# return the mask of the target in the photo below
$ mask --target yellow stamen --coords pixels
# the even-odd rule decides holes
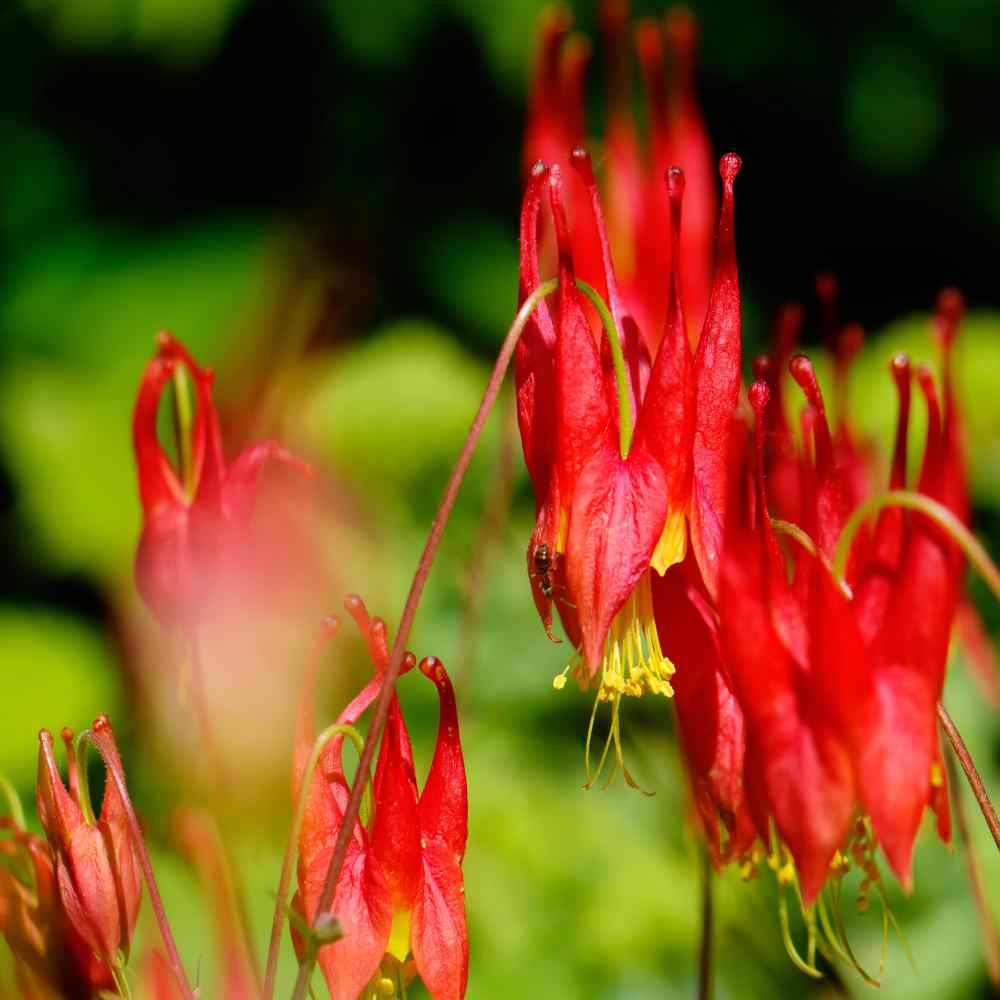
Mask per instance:
[[[615,751],[613,768],[606,782],[605,788],[620,769],[628,786],[652,795],[640,787],[625,765],[621,742],[620,705],[623,696],[639,698],[647,692],[670,698],[674,692],[669,680],[676,670],[661,650],[653,610],[650,576],[648,570],[640,579],[630,598],[616,616],[610,627],[601,668],[592,678],[585,661],[580,654],[552,681],[556,691],[564,688],[569,672],[576,678],[582,690],[596,689],[596,695],[587,735],[586,748],[587,788],[592,787],[602,773],[612,746]],[[607,702],[611,708],[611,723],[596,771],[592,771],[590,765],[590,749],[598,706]]]
[[[386,953],[392,956],[400,963],[404,962],[410,950],[411,911],[402,912],[398,911],[393,914],[390,935],[385,949]]]

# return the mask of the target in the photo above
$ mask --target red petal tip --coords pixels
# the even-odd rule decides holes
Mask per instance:
[[[772,376],[774,371],[774,362],[770,355],[766,354],[762,354],[753,359],[751,368],[753,376],[756,381],[766,380]]]
[[[740,156],[734,152],[730,152],[723,155],[720,160],[719,167],[720,174],[726,187],[731,187],[742,166],[742,160]]]
[[[370,621],[368,612],[363,600],[358,594],[350,594],[345,598],[344,603],[345,610],[348,612],[360,630],[364,633],[368,631]]]
[[[666,171],[665,176],[668,192],[668,196],[672,202],[682,200],[685,188],[685,177],[683,169],[678,166],[671,166]]]
[[[753,383],[748,390],[749,399],[758,420],[761,420],[764,412],[770,400],[770,389],[766,381],[760,380]]]
[[[419,663],[419,668],[422,673],[436,684],[441,684],[445,682],[447,678],[442,662],[435,656],[427,656]]]
[[[955,287],[946,287],[939,293],[936,304],[936,311],[940,317],[957,324],[963,316],[966,306],[964,295]]]
[[[698,33],[697,21],[692,11],[687,6],[677,6],[667,12],[665,24],[667,40],[673,50],[675,58],[692,59],[697,43]]]
[[[815,287],[818,298],[825,304],[833,304],[837,298],[838,292],[838,281],[835,275],[831,272],[822,272],[815,278]]]
[[[847,362],[860,350],[864,343],[865,335],[863,328],[858,323],[851,323],[846,326],[840,335],[839,352]]]

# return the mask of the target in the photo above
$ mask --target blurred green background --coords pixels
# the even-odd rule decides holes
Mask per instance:
[[[39,726],[84,728],[100,710],[114,719],[185,960],[211,995],[217,964],[201,889],[170,835],[170,813],[189,793],[144,727],[155,710],[138,703],[131,562],[140,523],[129,434],[133,396],[156,331],[167,326],[216,368],[229,450],[276,428],[337,484],[338,591],[320,599],[334,611],[352,589],[394,624],[435,505],[515,305],[520,146],[538,0],[384,0],[5,0],[0,19],[0,770],[30,799]],[[790,297],[808,301],[807,341],[820,339],[811,278],[828,267],[841,277],[845,315],[874,331],[852,384],[855,419],[886,445],[896,409],[884,365],[895,349],[932,359],[926,312],[941,285],[959,284],[973,308],[957,359],[971,438],[977,529],[1000,553],[1000,319],[993,250],[1000,227],[1000,141],[995,122],[998,76],[990,0],[843,3],[832,7],[726,1],[695,7],[703,26],[700,91],[715,150],[736,149],[745,159],[736,199],[749,357],[763,344],[775,305]],[[460,684],[471,801],[471,839],[465,868],[472,946],[470,997],[623,998],[693,996],[698,925],[697,861],[667,705],[649,701],[627,708],[626,749],[650,800],[616,784],[605,792],[580,790],[589,698],[550,687],[567,654],[544,639],[522,570],[532,502],[515,446],[511,516],[492,529],[505,483],[503,416],[496,415],[474,463],[412,636],[415,651],[440,655]],[[884,995],[961,999],[989,994],[962,859],[925,832],[919,846],[915,896],[888,890],[919,967],[915,975],[898,943],[890,948]],[[770,879],[744,885],[731,873],[719,884],[718,997],[815,996],[868,989],[845,971],[845,986],[807,981],[784,956]],[[290,801],[281,793],[220,817],[244,886],[257,941],[264,946]],[[959,663],[945,698],[991,787],[1000,791],[1000,722]],[[436,716],[432,691],[418,676],[401,683],[421,775],[430,760]],[[331,717],[365,675],[359,645],[345,632],[329,655]],[[858,952],[877,968],[882,923],[877,913],[851,921]],[[989,899],[1000,904],[1000,859],[971,815]],[[600,45],[589,92],[591,127],[601,134]],[[1000,614],[977,584],[972,588],[989,625],[1000,628]],[[594,11],[578,3],[578,23],[593,34]],[[138,953],[157,937],[146,913]],[[0,993],[9,958],[0,945]],[[294,969],[286,944],[282,983]]]

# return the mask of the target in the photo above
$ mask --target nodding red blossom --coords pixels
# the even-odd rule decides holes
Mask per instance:
[[[564,212],[560,166],[536,166],[526,191],[522,213],[521,301],[540,283],[538,232],[543,200],[548,194],[559,250],[559,287],[553,309],[543,301],[522,334],[515,360],[519,422],[526,461],[535,492],[537,520],[528,551],[529,577],[542,622],[550,629],[553,600],[580,658],[574,672],[584,685],[595,683],[601,700],[617,704],[623,694],[638,696],[647,691],[669,695],[673,667],[663,655],[653,616],[650,568],[661,574],[684,558],[689,542],[709,595],[715,596],[726,503],[729,439],[739,390],[740,314],[733,217],[733,183],[741,162],[731,153],[721,159],[723,195],[712,297],[697,350],[692,353],[686,334],[676,254],[669,273],[670,309],[656,355],[650,360],[636,322],[619,293],[599,195],[588,155],[578,148],[571,161],[589,196],[593,222],[599,235],[612,329],[596,337],[587,318],[587,303],[575,283],[575,250]],[[673,168],[664,184],[675,241],[680,230],[684,172]]]
[[[454,692],[444,666],[433,656],[420,661],[419,670],[437,686],[441,714],[435,752],[422,792],[418,793],[409,738],[398,699],[393,696],[382,740],[373,785],[373,814],[366,825],[357,822],[331,908],[343,927],[344,938],[322,947],[317,958],[333,1000],[354,1000],[367,989],[377,996],[385,981],[394,988],[417,974],[435,1000],[458,1000],[465,995],[468,971],[468,946],[462,868],[467,836],[467,788]],[[292,906],[305,920],[313,921],[349,793],[342,762],[343,736],[337,735],[327,745],[311,783],[299,844],[298,891]],[[342,712],[337,722],[353,726],[378,694],[389,657],[385,622],[370,618],[360,598],[348,598],[347,607],[364,635],[377,673]],[[305,703],[297,741],[295,788],[305,779],[303,768],[314,738],[310,707]],[[415,656],[406,653],[403,673],[416,666]],[[303,941],[295,934],[297,950]]]
[[[608,236],[616,264],[621,298],[654,354],[668,317],[668,291],[664,276],[669,273],[672,254],[679,258],[679,278],[692,344],[700,333],[708,307],[717,206],[714,159],[695,92],[696,22],[688,9],[674,8],[663,20],[641,19],[631,37],[627,2],[609,0],[599,5],[599,19],[607,50],[608,112],[602,164]],[[569,172],[571,150],[587,144],[584,117],[584,82],[591,47],[585,37],[570,32],[571,22],[564,8],[554,8],[542,16],[524,147],[524,170],[528,176],[537,161],[560,166],[566,176],[565,207],[579,277],[605,292],[601,240],[590,218],[586,186]],[[679,166],[687,176],[686,224],[679,240],[671,237],[669,207],[663,193],[663,177],[670,166]],[[641,128],[633,112],[634,50],[641,68],[648,124],[648,142],[640,142]]]
[[[746,791],[759,836],[768,843],[771,820],[793,860],[806,906],[815,899],[857,829],[856,812],[870,817],[871,829],[904,887],[911,884],[913,844],[925,807],[937,812],[939,834],[948,840],[950,824],[936,722],[956,601],[956,547],[923,514],[884,508],[872,532],[855,536],[845,582],[834,579],[829,564],[849,509],[847,471],[838,463],[820,392],[809,361],[798,355],[788,366],[806,396],[810,436],[800,458],[804,524],[817,549],[810,553],[794,542],[793,577],[788,578],[786,559],[772,529],[764,475],[770,391],[766,382],[755,383],[749,394],[756,415],[757,495],[744,511],[732,513],[723,568],[720,609],[725,657],[747,725]],[[933,499],[947,503],[949,464],[943,445],[948,436],[931,374],[921,369],[917,378],[928,405],[929,423],[918,490]],[[889,486],[904,488],[911,373],[906,358],[896,357],[891,367],[900,397],[900,416]]]
[[[118,965],[123,956],[127,958],[141,900],[141,873],[122,799],[112,779],[107,781],[100,814],[96,819],[91,815],[88,795],[82,791],[76,761],[72,731],[64,728],[62,735],[69,761],[69,789],[64,784],[54,757],[52,737],[44,728],[40,733],[39,767],[36,794],[37,811],[52,853],[60,903],[67,920],[97,958],[109,967]],[[118,757],[109,721],[103,716],[94,722],[94,732],[103,731],[108,735],[107,750]]]
[[[71,1000],[85,1000],[115,987],[114,971],[127,959],[141,899],[141,874],[121,798],[113,781],[108,780],[99,817],[92,816],[89,798],[78,772],[72,731],[62,730],[69,760],[69,788],[65,786],[55,761],[52,736],[41,730],[36,804],[46,841],[26,831],[10,817],[0,818],[0,828],[10,835],[0,838],[0,856],[11,861],[10,868],[0,863],[0,931],[12,950],[25,996],[48,996],[50,990]],[[103,716],[94,722],[94,732],[106,731],[105,749],[118,756],[108,721]]]
[[[113,989],[114,982],[110,967],[94,951],[69,919],[62,905],[52,851],[44,840],[20,827],[9,817],[1,817],[0,829],[10,836],[0,838],[0,856],[10,865],[0,864],[0,933],[6,941],[15,960],[18,981],[24,997],[49,996],[49,990],[69,1000],[88,1000],[103,990]]]
[[[246,544],[263,465],[273,458],[307,474],[310,469],[270,440],[250,446],[229,464],[225,463],[219,420],[212,397],[213,372],[198,365],[183,344],[165,332],[157,337],[157,353],[147,366],[140,385],[133,418],[133,432],[143,523],[135,564],[137,585],[143,599],[165,627],[192,627],[221,574],[228,573],[230,579],[253,580],[261,555]],[[164,449],[157,435],[157,418],[162,394],[178,370],[185,370],[194,386],[195,406],[189,441],[190,465],[178,473]]]

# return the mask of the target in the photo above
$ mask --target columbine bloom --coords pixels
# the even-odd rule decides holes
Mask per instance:
[[[467,834],[467,789],[454,692],[444,666],[433,656],[420,661],[420,671],[436,685],[441,706],[436,749],[422,793],[418,793],[409,738],[398,700],[394,694],[380,748],[373,786],[373,814],[366,825],[359,822],[352,837],[331,910],[343,926],[344,938],[321,947],[318,960],[333,1000],[389,995],[416,973],[435,1000],[460,1000],[465,994],[468,970],[468,948],[462,870]],[[343,736],[334,736],[324,752],[311,786],[299,843],[298,890],[293,906],[304,919],[313,921],[349,792],[342,764]],[[337,722],[352,726],[379,693],[389,655],[384,621],[370,620],[360,599],[351,598],[347,605],[367,640],[377,674],[342,712]],[[295,786],[304,780],[302,769],[315,737],[306,711],[299,731]],[[416,659],[408,653],[402,670],[412,669]]]
[[[113,989],[114,983],[109,966],[97,956],[66,915],[61,902],[52,852],[44,840],[24,830],[8,817],[1,817],[0,828],[8,836],[0,837],[0,859],[9,863],[9,868],[0,862],[0,932],[10,948],[16,962],[18,979],[25,996],[36,996],[38,982],[70,1000],[88,1000],[100,991]]]
[[[633,75],[627,2],[606,2],[600,5],[599,18],[607,48],[608,116],[604,146],[607,152],[604,185],[610,244],[616,262],[621,298],[654,354],[667,319],[668,305],[666,281],[672,255],[679,257],[679,277],[692,343],[702,329],[710,292],[717,203],[713,156],[695,93],[694,77],[697,28],[692,13],[680,7],[669,12],[662,23],[650,17],[639,22],[635,31],[635,48],[642,70],[649,141],[644,146],[633,110]],[[565,172],[570,163],[570,150],[587,143],[584,125],[584,77],[591,47],[585,37],[570,33],[570,20],[563,8],[554,8],[542,16],[524,149],[524,169],[528,176],[536,161],[559,165]],[[566,215],[579,277],[603,291],[602,247],[589,215],[589,194],[576,177],[566,175]],[[668,167],[680,166],[687,176],[686,225],[679,239],[670,238],[669,209],[661,187]]]
[[[733,182],[741,164],[735,153],[723,157],[720,167],[724,188],[713,293],[704,328],[693,356],[688,345],[675,256],[670,275],[670,310],[658,351],[651,363],[635,321],[619,294],[597,188],[587,154],[575,149],[571,161],[589,195],[594,226],[599,234],[608,299],[607,333],[595,340],[575,278],[575,255],[562,204],[560,167],[536,167],[526,192],[522,217],[521,300],[540,284],[538,221],[544,193],[549,195],[559,251],[559,286],[554,313],[542,302],[522,336],[516,357],[519,420],[526,461],[535,491],[537,518],[528,553],[529,574],[538,610],[548,630],[554,600],[571,641],[581,650],[576,674],[583,684],[595,684],[600,700],[611,702],[616,717],[621,695],[639,696],[645,691],[670,695],[673,666],[663,655],[653,615],[650,567],[661,574],[684,557],[689,540],[710,596],[715,594],[725,514],[730,431],[739,389],[740,313],[733,224]],[[675,168],[667,177],[673,236],[679,233],[684,174]]]
[[[850,853],[847,841],[861,842],[870,880],[878,877],[871,854],[878,842],[903,885],[910,887],[913,842],[925,807],[936,811],[940,836],[949,838],[948,806],[936,726],[936,706],[940,696],[955,605],[955,547],[924,516],[891,508],[883,510],[872,533],[856,535],[844,582],[835,579],[829,567],[848,509],[847,471],[839,466],[820,391],[807,358],[793,357],[789,368],[806,395],[810,440],[800,459],[804,525],[816,545],[813,553],[794,543],[794,576],[788,580],[785,557],[773,533],[764,484],[767,382],[756,382],[749,395],[757,416],[757,494],[746,511],[730,520],[719,610],[726,658],[747,725],[746,789],[758,834],[769,843],[771,819],[793,862],[806,906]],[[949,470],[942,443],[947,439],[931,374],[921,369],[917,376],[928,405],[929,425],[918,489],[931,498],[945,503]],[[900,356],[891,365],[900,396],[900,417],[889,486],[904,487],[911,370]],[[856,809],[871,820],[856,824]]]
[[[52,737],[45,729],[40,732],[39,770],[36,797],[38,814],[51,848],[59,899],[66,920],[86,944],[94,956],[109,968],[118,966],[127,956],[141,901],[141,873],[126,818],[125,807],[113,781],[108,779],[99,818],[94,818],[76,766],[72,731],[64,729],[62,735],[69,759],[69,789],[64,785],[54,758]],[[94,730],[112,733],[105,717],[96,720]],[[112,741],[109,751],[118,754]]]
[[[229,580],[253,581],[260,576],[261,553],[246,545],[263,465],[272,458],[308,474],[308,468],[270,440],[249,447],[227,466],[224,458],[218,417],[212,397],[213,372],[199,366],[184,346],[168,334],[159,334],[156,353],[143,374],[134,412],[133,433],[144,525],[136,556],[136,580],[141,596],[164,626],[191,628],[198,620],[222,573]],[[186,467],[177,472],[157,436],[157,416],[162,394],[177,369],[185,369],[194,386],[196,406],[189,434],[179,444],[189,453]]]

